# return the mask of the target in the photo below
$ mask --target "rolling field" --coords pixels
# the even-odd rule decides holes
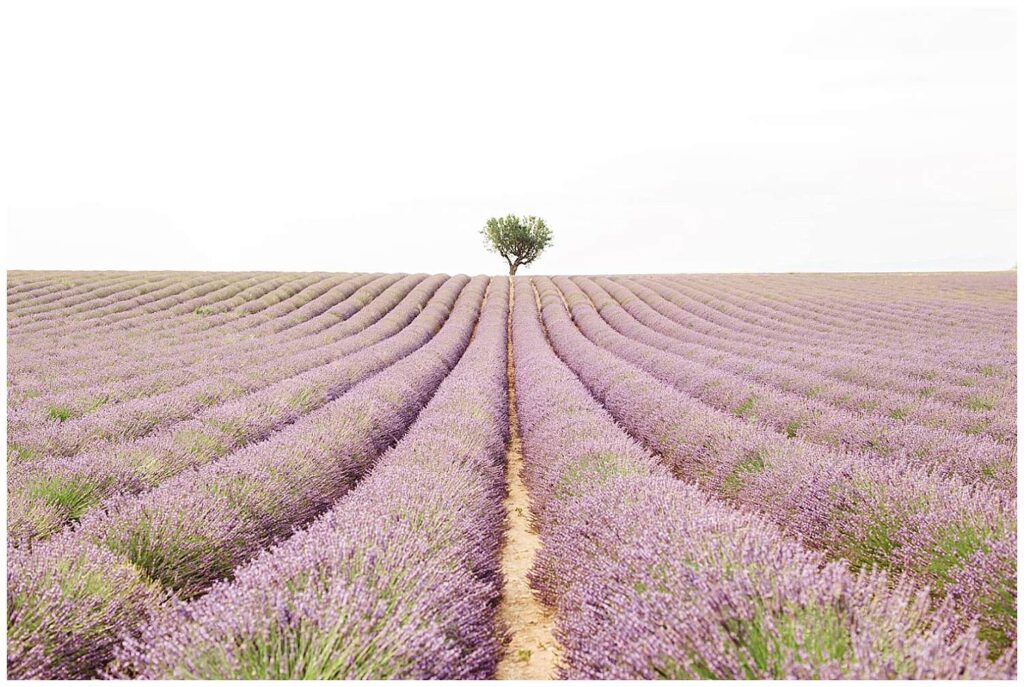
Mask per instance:
[[[1009,678],[1016,675],[1016,275],[1011,273],[541,277],[475,277],[419,274],[36,272],[8,272],[8,671],[11,678]]]

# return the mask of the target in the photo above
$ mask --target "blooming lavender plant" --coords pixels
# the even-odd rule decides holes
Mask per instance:
[[[222,362],[216,374],[195,380],[164,392],[119,403],[105,404],[87,417],[77,418],[63,417],[57,422],[34,406],[20,408],[9,415],[9,444],[17,447],[16,461],[29,457],[50,455],[69,456],[101,442],[122,441],[140,438],[171,423],[190,417],[202,410],[262,389],[277,382],[329,363],[367,343],[374,343],[397,333],[417,313],[405,310],[406,320],[394,318],[379,323],[374,320],[386,314],[395,301],[387,298],[379,308],[362,308],[361,313],[367,316],[334,328],[317,340],[306,339],[290,350],[283,348],[275,349],[271,344],[247,360],[243,355],[239,362]],[[440,277],[432,277],[426,282],[436,286]],[[253,366],[261,371],[257,376],[251,373]],[[61,409],[71,409],[69,405],[60,405]],[[50,414],[55,406],[48,405]]]
[[[352,391],[263,442],[188,474],[181,475],[142,496],[109,500],[104,509],[90,512],[79,528],[32,548],[25,566],[39,566],[36,556],[50,560],[55,567],[65,564],[50,551],[74,541],[87,541],[114,553],[121,562],[132,565],[145,580],[154,580],[184,601],[195,597],[269,546],[330,507],[368,472],[382,452],[401,437],[468,345],[488,279],[475,277],[462,291],[449,319],[431,341],[384,372],[354,387]],[[53,636],[54,627],[15,629],[30,643],[50,647],[63,640],[75,652],[76,642],[132,632],[145,618],[110,626],[104,620],[113,613],[121,618],[122,594],[97,604],[80,607],[74,622],[84,630],[72,639]],[[25,654],[26,662],[8,665],[11,676],[65,670],[57,666],[64,653],[45,651],[41,654]],[[85,666],[78,666],[82,678],[101,668],[110,655],[100,652]],[[29,596],[24,605],[33,613],[36,599]]]
[[[418,285],[387,317],[363,329],[368,320],[357,315],[349,322],[357,335],[342,340],[343,348],[335,348],[333,354],[348,352],[346,356],[282,381],[252,395],[212,409],[142,441],[118,443],[68,459],[52,458],[12,466],[8,484],[8,530],[10,541],[17,545],[49,536],[69,521],[80,519],[91,508],[112,494],[140,493],[187,469],[201,466],[268,437],[344,393],[360,381],[405,357],[422,345],[443,325],[467,280],[464,276],[448,279],[438,276]],[[364,312],[373,317],[372,307]]]
[[[526,473],[543,545],[532,579],[543,599],[557,608],[557,635],[564,648],[561,676],[574,679],[699,678],[832,678],[1009,677],[1015,670],[1007,658],[990,663],[986,646],[970,631],[952,636],[945,605],[934,606],[926,594],[901,583],[891,584],[883,573],[852,574],[841,563],[826,563],[759,516],[731,509],[671,476],[655,458],[627,436],[548,347],[529,282],[518,281],[513,333],[519,407]]]
[[[449,679],[492,677],[501,648],[493,611],[500,589],[497,548],[501,541],[502,460],[507,431],[505,372],[507,281],[494,279],[473,342],[406,435],[378,464],[366,479],[309,528],[262,555],[201,599],[166,613],[127,644],[112,672],[125,677],[169,678],[320,679],[388,678]]]
[[[948,582],[976,551],[987,551],[1016,531],[1016,499],[1000,490],[967,485],[954,478],[943,478],[912,466],[898,465],[866,455],[837,453],[757,427],[690,398],[586,339],[570,320],[560,293],[548,279],[535,280],[543,302],[543,320],[554,349],[619,423],[652,450],[657,451],[676,476],[697,482],[701,487],[743,507],[758,510],[833,558],[847,558],[855,568],[882,567],[910,575],[942,595]],[[1003,619],[980,617],[986,631],[1007,626]],[[964,601],[971,615],[981,613],[978,603]],[[1013,635],[997,641],[1001,647],[1013,643]],[[1015,590],[1015,577],[1005,583]],[[1013,559],[1005,565],[1015,571]]]
[[[719,372],[711,366],[693,362],[686,358],[686,348],[676,346],[676,340],[645,328],[599,291],[594,291],[599,307],[572,280],[555,277],[555,283],[565,299],[581,332],[596,344],[643,369],[660,380],[709,405],[755,423],[763,423],[780,433],[840,450],[854,450],[883,457],[896,462],[914,462],[942,475],[957,475],[973,482],[987,482],[1013,492],[1016,482],[1016,459],[1013,447],[985,439],[970,437],[925,427],[907,426],[892,418],[863,417],[837,410],[826,404],[746,381],[737,375]],[[604,320],[617,322],[615,329]]]

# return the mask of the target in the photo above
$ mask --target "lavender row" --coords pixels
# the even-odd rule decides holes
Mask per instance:
[[[212,359],[227,358],[235,351],[258,350],[264,340],[275,341],[274,335],[303,323],[308,325],[284,336],[296,338],[325,329],[349,317],[395,282],[402,279],[402,275],[375,276],[365,275],[344,281],[320,296],[301,304],[296,301],[293,311],[266,321],[264,315],[257,313],[236,319],[225,317],[208,325],[195,322],[177,325],[171,332],[148,333],[133,329],[97,339],[91,339],[72,355],[61,355],[58,368],[48,360],[41,362],[31,354],[23,355],[18,377],[22,397],[39,397],[56,386],[86,396],[85,387],[122,382],[128,377],[143,385],[145,377],[165,371],[180,372],[185,368],[207,363]],[[102,398],[102,392],[98,390],[92,396]]]
[[[941,275],[871,276],[838,278],[833,275],[763,276],[752,281],[747,277],[725,276],[714,278],[715,286],[741,296],[755,295],[776,304],[798,303],[801,310],[809,309],[821,313],[835,312],[841,317],[853,307],[870,314],[892,312],[899,314],[911,313],[915,316],[930,316],[942,321],[952,314],[972,318],[992,318],[997,324],[1014,317],[1012,303],[1016,293],[1015,275],[1009,273],[997,274],[978,274],[962,273]]]
[[[871,357],[886,361],[897,370],[907,367],[912,370],[921,368],[922,363],[940,366],[958,367],[962,370],[970,369],[989,356],[995,355],[994,359],[986,362],[998,363],[1011,361],[1004,348],[997,344],[984,345],[984,339],[969,337],[971,351],[959,351],[951,358],[948,342],[926,345],[918,338],[909,343],[900,339],[902,331],[890,329],[884,336],[877,333],[860,335],[852,340],[847,336],[830,339],[816,339],[809,337],[807,332],[797,329],[782,333],[776,332],[771,310],[764,317],[765,325],[739,315],[736,307],[722,307],[714,308],[687,294],[686,286],[679,280],[657,280],[675,290],[678,296],[687,299],[703,312],[703,316],[722,322],[731,330],[759,337],[768,337],[781,343],[821,345],[830,344],[847,347],[862,346],[865,339],[881,344],[871,352]],[[856,329],[855,322],[851,321],[848,329]]]
[[[466,352],[402,440],[380,460],[369,476],[315,523],[238,571],[233,581],[217,585],[205,596],[159,617],[126,646],[113,672],[118,677],[176,679],[477,679],[492,678],[501,648],[494,616],[501,585],[498,558],[502,535],[501,499],[504,493],[503,457],[507,431],[506,361],[507,281],[492,280],[476,335]]]
[[[206,327],[194,322],[179,322],[168,332],[150,334],[131,328],[111,335],[88,339],[77,345],[61,349],[60,356],[42,355],[40,351],[22,349],[12,362],[12,376],[21,391],[19,400],[23,402],[28,398],[37,398],[57,390],[82,393],[84,389],[112,380],[120,381],[129,376],[133,377],[194,364],[206,358],[214,357],[228,346],[256,346],[259,342],[231,331],[217,331],[219,327]],[[347,297],[358,288],[360,279],[346,279],[334,291]],[[247,323],[251,327],[261,324],[263,319],[258,313],[242,317],[237,323]]]
[[[361,317],[352,318],[353,330],[360,332],[348,340],[352,354],[328,364],[172,426],[144,440],[126,444],[111,444],[70,459],[50,458],[12,466],[8,478],[8,538],[15,545],[47,537],[67,523],[78,519],[101,501],[117,493],[140,493],[190,468],[206,464],[259,441],[337,398],[362,380],[390,366],[421,347],[443,326],[466,283],[466,277],[451,278],[435,292],[442,275],[422,282],[391,315],[376,324],[361,330]]]
[[[216,351],[232,345],[252,345],[256,343],[249,335],[253,326],[267,326],[262,322],[265,310],[263,299],[271,294],[250,301],[238,300],[241,294],[226,292],[219,298],[206,298],[198,301],[185,301],[162,315],[143,316],[137,323],[114,328],[100,337],[83,335],[78,342],[62,340],[42,343],[43,350],[27,351],[26,360],[16,368],[22,375],[37,371],[47,374],[59,373],[63,376],[90,377],[88,364],[92,356],[100,356],[112,363],[119,362],[110,348],[101,348],[96,341],[111,340],[129,361],[149,363],[151,370],[174,364],[177,358],[185,353],[193,355],[205,345]],[[336,305],[339,294],[345,299],[356,289],[374,280],[368,275],[346,280],[336,288],[312,302]],[[226,313],[214,314],[204,309],[216,302],[234,302],[233,308]],[[293,297],[282,301],[303,309],[302,297]],[[64,351],[59,355],[53,355],[52,351]],[[197,302],[203,307],[193,308]],[[173,313],[184,308],[184,313]]]
[[[46,394],[37,389],[31,398],[10,407],[15,411],[9,414],[9,426],[23,425],[32,426],[55,418],[62,422],[82,417],[101,408],[107,408],[121,402],[169,391],[195,381],[201,377],[228,373],[245,369],[257,369],[268,360],[277,360],[277,365],[284,358],[331,343],[352,332],[347,324],[332,327],[318,337],[311,337],[298,330],[285,334],[255,334],[234,346],[217,346],[208,341],[198,340],[190,356],[171,357],[164,351],[156,358],[170,362],[147,374],[130,353],[123,354],[126,360],[107,365],[104,376],[115,380],[82,387],[71,384],[66,385],[63,391]],[[342,290],[338,294],[348,293],[348,298],[335,305],[333,313],[323,316],[337,322],[359,311],[368,296],[377,297],[385,291],[383,282],[358,289],[359,280]],[[403,286],[408,286],[384,297],[384,304],[394,305],[417,281],[410,278]]]
[[[239,282],[212,280],[203,283],[196,287],[156,301],[139,303],[139,299],[124,300],[117,304],[118,316],[108,315],[106,318],[114,320],[105,325],[100,322],[72,323],[62,329],[57,327],[50,331],[36,331],[18,336],[16,332],[9,334],[9,344],[28,355],[39,365],[70,364],[73,360],[65,360],[63,351],[74,350],[79,344],[94,349],[98,340],[131,332],[137,335],[141,333],[140,327],[148,322],[153,327],[171,331],[188,319],[197,320],[203,307],[223,302],[246,303],[248,296],[263,294],[262,288],[247,286],[248,282]],[[13,372],[21,372],[21,366],[16,358]],[[257,287],[266,286],[266,280],[256,281]],[[156,342],[163,343],[159,338]]]
[[[711,320],[713,313],[718,315],[717,320],[732,336],[743,335],[755,341],[763,342],[766,338],[778,346],[787,346],[808,351],[821,351],[823,346],[828,346],[830,351],[850,359],[850,364],[869,364],[873,366],[881,366],[883,370],[898,376],[910,376],[923,379],[929,376],[968,378],[967,368],[948,368],[949,340],[938,345],[938,353],[929,353],[928,348],[920,339],[899,347],[894,344],[876,336],[862,336],[849,341],[817,341],[799,333],[780,339],[770,332],[761,331],[742,321],[736,322],[712,309],[709,314],[707,307],[692,299],[688,299],[677,282],[670,285],[667,290],[676,299],[682,299],[688,309],[703,312],[702,316]],[[964,346],[972,349],[966,354],[971,369],[977,369],[980,361],[992,352],[988,350],[979,350],[979,345],[985,339],[974,336],[964,339]],[[992,361],[991,369],[1005,369],[1007,365],[1016,365],[1012,357],[1006,353],[1006,338],[1001,336],[998,343],[1001,354],[999,359]],[[1004,380],[993,377],[983,377],[980,381],[986,384],[995,384]],[[649,280],[653,288],[666,288],[656,280]]]
[[[153,281],[142,279],[139,284],[100,297],[83,300],[73,299],[73,303],[58,302],[46,312],[19,318],[11,333],[11,337],[23,337],[29,334],[39,336],[75,328],[82,328],[92,324],[102,324],[107,321],[135,315],[135,309],[151,303],[161,303],[181,297],[179,294],[202,293],[236,283],[232,280],[213,282],[198,276],[184,281],[174,278]],[[272,283],[285,278],[267,279],[258,277],[248,283]]]
[[[539,322],[532,289],[524,279],[517,283],[513,331],[517,390],[527,481],[543,545],[530,579],[544,601],[556,607],[556,634],[564,650],[561,677],[577,679],[725,678],[986,678],[1011,676],[1013,669],[1005,660],[993,664],[986,657],[987,647],[968,632],[947,643],[950,627],[942,620],[944,608],[903,585],[890,586],[884,573],[855,575],[786,539],[778,529],[757,516],[735,512],[671,477],[655,458],[626,435],[549,348]]]
[[[1010,333],[1015,323],[1015,312],[1009,303],[987,302],[965,308],[955,299],[941,296],[931,287],[929,297],[922,298],[916,291],[897,285],[884,294],[871,295],[838,281],[833,284],[824,283],[801,293],[789,293],[781,297],[769,288],[763,290],[764,281],[758,280],[745,285],[732,283],[728,280],[716,280],[714,292],[725,291],[734,297],[734,303],[745,303],[749,298],[751,306],[765,305],[772,310],[787,313],[798,321],[808,317],[829,322],[841,333],[846,321],[852,319],[883,329],[896,326],[904,330],[914,330],[925,336],[941,335],[953,328],[958,328],[975,336]]]
[[[855,454],[838,453],[795,439],[788,439],[700,403],[592,343],[575,328],[557,292],[544,293],[543,320],[556,353],[576,373],[593,395],[630,434],[659,454],[677,477],[691,480],[729,503],[758,511],[833,559],[846,558],[855,569],[884,568],[908,576],[937,595],[957,599],[958,611],[965,621],[976,616],[993,644],[1001,649],[1015,641],[1015,620],[988,596],[971,596],[965,583],[973,555],[999,550],[999,543],[1016,535],[1016,499],[1000,490],[968,485],[955,478],[943,478],[915,467]],[[1016,594],[1016,575],[1001,579],[991,595]],[[1016,571],[1016,559],[999,563]]]
[[[45,278],[40,280],[41,287],[29,293],[18,292],[8,289],[8,313],[14,315],[30,314],[57,301],[66,301],[84,296],[90,297],[94,294],[102,295],[111,293],[128,285],[132,286],[143,283],[143,277],[137,274],[119,274],[113,277],[88,280],[77,284],[63,279]],[[151,274],[147,276],[150,282],[165,279],[167,274]],[[209,279],[215,275],[208,275]]]
[[[12,270],[7,272],[8,303],[15,303],[31,298],[55,292],[100,285],[128,278],[134,273],[111,271],[36,271]],[[164,272],[153,272],[153,276],[163,276]]]
[[[884,304],[853,300],[856,291],[833,292],[829,289],[814,290],[795,295],[784,301],[772,300],[764,294],[746,287],[731,288],[719,280],[710,283],[694,278],[675,281],[697,291],[711,302],[723,302],[740,313],[749,314],[749,320],[764,324],[774,331],[785,330],[814,337],[843,338],[868,336],[883,339],[896,335],[909,335],[913,337],[930,337],[957,327],[964,333],[981,334],[1006,331],[1006,317],[994,318],[991,313],[981,317],[978,313],[958,313],[951,307],[937,311],[926,305],[905,302],[905,294],[893,292]],[[822,308],[822,302],[817,299],[828,302],[828,309]],[[764,282],[754,281],[757,286]]]
[[[152,281],[146,280],[142,282],[145,293],[134,293],[132,289],[112,294],[80,304],[72,309],[60,307],[52,315],[65,311],[76,316],[69,319],[60,317],[35,323],[35,327],[27,327],[24,331],[42,335],[50,333],[65,334],[88,327],[114,324],[138,316],[143,309],[178,304],[188,297],[205,293],[210,287],[205,285],[209,280],[198,275],[193,279],[181,280],[172,278],[158,283],[167,284],[161,288],[154,290]],[[296,279],[298,275],[285,273],[257,274],[253,277],[241,280],[230,277],[213,282],[214,288],[222,289],[228,286],[238,287],[235,293],[246,293],[245,299],[262,296]]]
[[[8,665],[11,678],[91,678],[108,663],[119,641],[137,631],[164,607],[163,596],[172,592],[179,600],[192,600],[266,548],[328,509],[370,470],[380,453],[402,436],[466,348],[479,313],[487,278],[474,278],[461,293],[448,321],[429,344],[301,421],[276,433],[271,439],[204,468],[184,474],[143,495],[116,500],[85,518],[80,528],[34,548],[14,550],[8,567]],[[63,590],[73,589],[86,577],[99,592],[86,604]]]
[[[577,278],[575,282],[585,290],[604,315],[606,308],[621,308],[649,329],[675,340],[674,349],[688,357],[784,391],[788,391],[859,414],[877,414],[926,426],[945,427],[969,434],[985,435],[997,440],[1014,440],[1016,433],[1015,419],[996,416],[993,411],[977,412],[961,406],[952,406],[916,395],[872,389],[835,379],[809,369],[809,364],[799,364],[806,359],[764,347],[747,346],[705,335],[687,327],[663,314],[671,312],[671,304],[658,302],[657,295],[636,283],[632,291],[612,281],[603,279],[595,281]],[[619,330],[620,318],[609,318],[608,322]],[[614,297],[614,301],[604,298],[605,293]],[[656,310],[649,302],[659,306]]]
[[[63,313],[70,315],[81,313],[89,316],[95,304],[106,304],[125,297],[136,297],[148,294],[162,294],[174,289],[183,290],[210,280],[196,274],[184,279],[169,275],[159,278],[153,278],[138,274],[123,281],[119,281],[107,286],[74,291],[54,299],[43,299],[39,302],[26,304],[13,310],[13,328],[39,323],[52,324]]]
[[[115,273],[79,272],[65,273],[34,271],[15,271],[7,271],[7,282],[8,304],[12,305],[42,295],[47,295],[57,291],[67,291],[92,284],[104,283],[120,278],[127,278],[126,273]]]
[[[600,292],[591,292],[601,300],[594,301],[568,278],[555,278],[555,283],[581,332],[595,344],[644,370],[659,380],[675,387],[690,397],[755,424],[763,424],[784,435],[841,451],[852,450],[881,457],[896,463],[915,463],[939,475],[956,475],[969,482],[985,482],[1012,492],[1016,484],[1015,447],[976,437],[969,437],[931,428],[908,426],[896,420],[857,416],[791,393],[777,391],[688,359],[686,349],[670,338],[647,329]],[[549,280],[537,280],[541,293],[554,288]],[[615,329],[607,322],[616,322]]]
[[[939,310],[932,304],[908,302],[908,295],[898,290],[891,292],[881,301],[872,301],[857,297],[859,292],[848,287],[837,288],[838,282],[790,296],[781,302],[752,289],[764,282],[756,280],[745,286],[729,286],[725,280],[706,281],[698,279],[675,280],[697,291],[712,301],[721,302],[762,322],[770,321],[772,329],[780,325],[800,331],[813,330],[826,337],[875,336],[884,338],[891,336],[931,337],[954,328],[975,334],[1006,332],[1009,313],[1005,308],[1001,314],[957,311],[953,303]]]
[[[52,324],[40,323],[36,326],[27,325],[14,332],[12,336],[40,341],[65,338],[72,335],[85,338],[94,333],[103,333],[153,320],[159,321],[165,326],[172,323],[168,316],[180,316],[188,313],[197,314],[197,310],[204,307],[218,307],[214,312],[225,312],[219,308],[235,307],[265,296],[296,280],[294,276],[284,275],[267,279],[259,278],[253,282],[200,283],[195,287],[184,290],[174,287],[135,298],[107,297],[101,307],[93,306],[89,309],[87,318],[66,321],[62,320]]]
[[[31,331],[21,337],[29,347],[67,347],[90,342],[95,334],[104,334],[131,329],[139,332],[142,325],[150,325],[149,330],[174,330],[181,323],[219,315],[229,319],[245,314],[242,308],[267,307],[279,301],[282,296],[292,293],[317,280],[316,276],[297,279],[282,276],[272,279],[259,278],[253,281],[222,281],[202,282],[192,288],[158,297],[121,299],[91,315],[88,319],[60,322],[43,331]],[[216,319],[196,322],[202,326],[210,326]]]
[[[830,378],[871,389],[894,392],[938,402],[954,404],[961,409],[974,410],[992,410],[999,399],[981,395],[973,388],[965,387],[936,376],[930,379],[886,371],[874,361],[868,363],[830,347],[826,358],[820,348],[778,347],[768,345],[763,341],[745,341],[728,331],[718,331],[711,327],[708,331],[684,309],[665,297],[664,291],[659,287],[648,289],[640,284],[624,282],[634,294],[661,314],[693,331],[711,338],[716,347],[767,359],[818,373]],[[597,280],[604,287],[606,280]]]
[[[251,393],[269,385],[326,364],[352,351],[353,342],[342,339],[336,342],[327,341],[324,346],[306,351],[300,344],[291,356],[280,357],[272,351],[253,362],[235,369],[229,366],[225,372],[191,382],[167,392],[105,407],[84,417],[64,421],[48,421],[46,416],[25,417],[26,411],[16,411],[10,415],[8,437],[9,445],[17,447],[18,460],[45,455],[70,456],[101,442],[124,441],[140,438],[173,422],[189,418],[201,410]],[[406,309],[402,313],[404,319],[389,318],[365,332],[360,332],[359,326],[368,324],[354,319],[337,331],[345,337],[359,332],[362,338],[353,343],[360,345],[367,340],[372,343],[395,334],[417,314]],[[390,308],[391,303],[384,303],[377,312],[367,311],[379,317]],[[439,276],[429,281],[436,288]]]

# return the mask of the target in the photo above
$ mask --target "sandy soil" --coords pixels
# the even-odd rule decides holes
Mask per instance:
[[[514,371],[510,340],[509,361],[510,441],[507,456],[507,476],[509,491],[504,503],[506,510],[506,539],[502,555],[502,570],[505,580],[505,588],[498,612],[500,620],[505,624],[510,636],[505,655],[498,665],[496,679],[555,679],[558,650],[557,644],[553,637],[553,614],[536,600],[528,584],[527,576],[540,545],[539,537],[532,529],[530,521],[529,498],[522,476],[523,461],[515,402]]]

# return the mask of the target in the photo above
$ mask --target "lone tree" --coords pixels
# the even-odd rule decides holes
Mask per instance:
[[[485,226],[481,231],[485,239],[488,249],[501,255],[508,263],[510,276],[514,276],[520,266],[531,264],[552,241],[551,232],[542,218],[532,216],[520,217],[510,214],[504,217],[488,219]]]

